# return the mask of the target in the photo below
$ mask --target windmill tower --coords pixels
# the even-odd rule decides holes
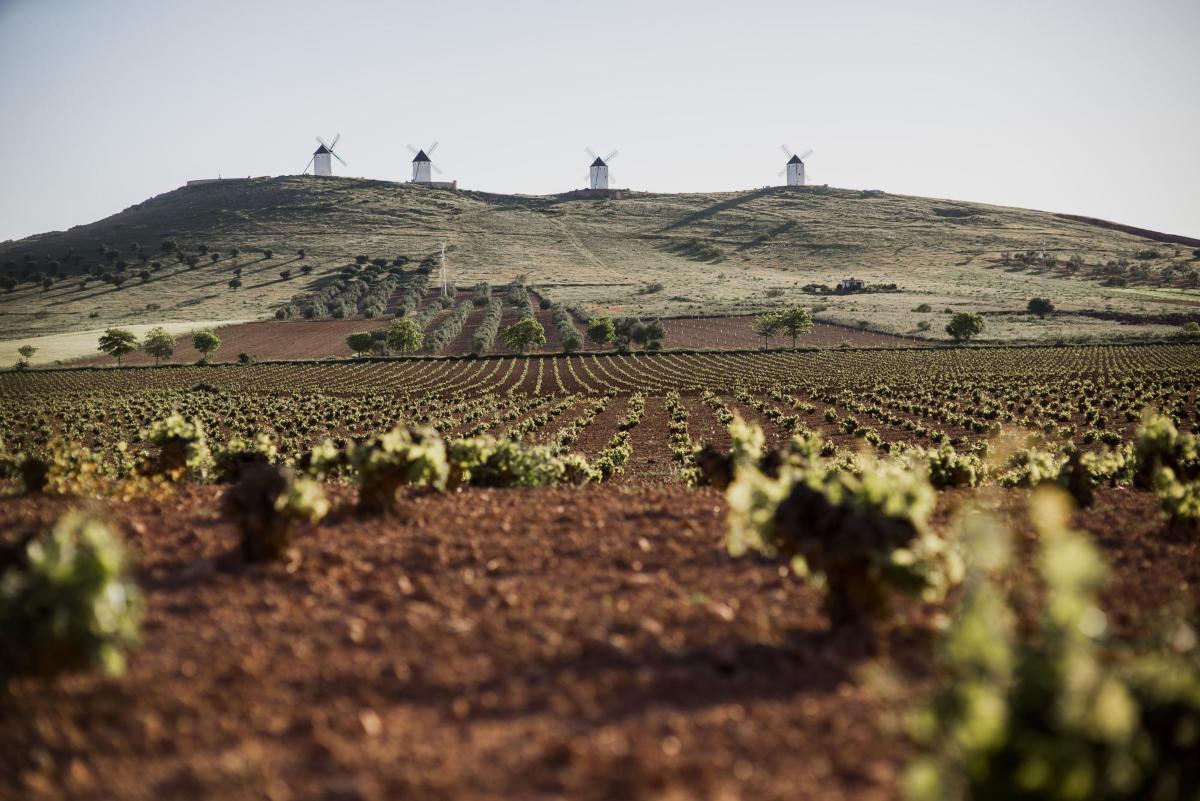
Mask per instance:
[[[790,149],[785,146],[781,145],[782,150],[790,157],[785,166],[784,170],[780,171],[779,176],[783,176],[786,172],[786,186],[805,186],[805,166],[804,159],[808,158],[813,152],[812,148],[799,155],[794,154]]]
[[[609,186],[609,171],[608,162],[615,158],[619,153],[616,149],[603,158],[599,156],[590,148],[586,148],[586,152],[594,159],[589,168],[589,189],[607,190]]]
[[[309,163],[303,172],[307,172],[308,166],[313,166],[313,176],[332,176],[331,157],[336,158],[346,167],[346,162],[333,150],[341,137],[338,133],[330,144],[326,144],[320,137],[315,138],[319,146],[312,156]]]
[[[419,149],[408,144],[408,148],[414,155],[412,162],[412,182],[428,184],[434,183],[432,179],[431,170],[441,175],[441,171],[432,161],[431,157],[438,145],[436,141],[425,149]]]

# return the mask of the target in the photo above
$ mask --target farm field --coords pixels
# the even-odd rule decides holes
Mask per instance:
[[[930,748],[905,722],[932,693],[957,686],[945,643],[987,590],[1012,592],[1012,635],[1048,626],[1037,586],[1068,594],[1090,633],[1069,646],[1148,709],[1144,687],[1106,656],[1167,637],[1181,687],[1200,671],[1194,644],[1178,633],[1200,602],[1200,537],[1184,499],[1200,479],[1193,434],[1200,426],[1200,345],[925,349],[868,347],[795,351],[546,355],[14,371],[0,373],[0,547],[56,525],[70,509],[90,509],[124,548],[142,605],[139,641],[125,643],[125,671],[75,670],[53,681],[14,674],[0,701],[0,796],[139,798],[792,798],[899,799],[917,758]],[[825,552],[810,545],[827,531],[852,544],[861,536],[910,536],[927,592],[912,594],[877,573],[870,582],[891,599],[879,609],[863,584],[816,583],[789,569],[788,541],[818,567]],[[263,474],[286,483],[304,503],[275,559],[255,556],[257,523],[294,507],[252,512]],[[1011,534],[1012,565],[985,576],[984,518]],[[1072,566],[1103,560],[1107,574],[1055,574],[1046,554],[1068,547]],[[1193,780],[1165,750],[1137,777]],[[808,513],[787,522],[799,486],[815,493]],[[763,539],[762,513],[795,541]],[[1200,719],[1200,703],[1172,707],[1182,720]],[[1069,496],[1062,523],[1049,509]],[[442,445],[448,473],[436,472]]]

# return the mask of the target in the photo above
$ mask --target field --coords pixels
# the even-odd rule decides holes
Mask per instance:
[[[797,303],[813,308],[817,320],[881,334],[944,341],[945,310],[985,313],[987,341],[1164,338],[1199,317],[1200,283],[1189,238],[1127,231],[1058,214],[824,187],[769,188],[737,193],[670,195],[631,193],[620,201],[507,196],[340,178],[285,177],[226,182],[171,191],[95,223],[0,245],[0,276],[17,282],[0,296],[0,332],[7,353],[26,341],[44,349],[33,361],[43,365],[65,356],[46,336],[124,326],[164,324],[185,331],[190,323],[270,319],[280,308],[329,288],[362,256],[370,260],[407,259],[409,270],[447,245],[448,278],[462,290],[481,280],[499,287],[519,277],[552,300],[589,315],[661,317],[745,315]],[[847,276],[895,289],[820,296],[804,289],[808,285],[833,286]],[[1026,302],[1037,295],[1053,299],[1058,311],[1043,319],[1025,314]]]
[[[1200,601],[1200,535],[1173,492],[1197,491],[1193,432],[1200,417],[1200,346],[1183,344],[925,349],[861,347],[769,351],[551,354],[11,371],[0,373],[0,527],[8,544],[82,506],[101,516],[130,556],[145,610],[123,674],[76,670],[58,678],[16,676],[0,699],[0,796],[27,798],[784,798],[893,799],[922,746],[905,721],[917,703],[953,683],[942,643],[948,620],[966,619],[980,588],[984,555],[970,509],[1012,532],[1014,564],[995,586],[1013,590],[1016,633],[1044,627],[1039,588],[1068,594],[1090,634],[1070,637],[1073,659],[1094,660],[1178,631]],[[929,492],[930,508],[846,505],[821,519],[850,542],[856,525],[911,524],[965,557],[969,570],[935,598],[897,592],[886,613],[847,620],[833,570],[826,586],[787,570],[788,558],[750,538],[745,503],[763,503],[775,481],[819,480],[850,488],[859,477],[893,500]],[[455,489],[410,476],[390,501],[394,514],[368,510],[373,462],[401,452],[370,438],[397,425],[430,427],[450,444],[491,436],[557,469],[579,455],[599,470],[588,479],[470,472]],[[229,501],[252,476],[216,482],[233,442],[263,435],[274,449],[263,460],[295,465],[330,502],[323,520],[296,523],[279,559],[250,562],[245,524]],[[1108,566],[1107,580],[1056,578],[1043,555],[1066,542],[1072,566],[1087,564],[1091,547]],[[1063,534],[1038,509],[1054,486],[1076,499]],[[204,431],[163,436],[146,430],[175,413]],[[44,492],[28,492],[30,454],[49,465]],[[687,346],[694,320],[665,328],[668,347]],[[169,474],[161,467],[183,441],[188,464]],[[357,321],[280,322],[298,332]],[[1164,751],[1153,776],[1177,776]],[[1177,780],[1181,792],[1200,787],[1193,770]],[[1095,581],[1103,639],[1088,600]],[[1176,649],[1199,672],[1194,645]],[[749,438],[739,419],[761,429],[762,441]],[[216,459],[202,471],[201,449]]]

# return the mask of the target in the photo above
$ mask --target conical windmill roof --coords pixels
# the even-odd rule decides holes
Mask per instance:
[[[431,162],[431,160],[426,154],[422,148],[416,155],[413,159],[413,162]]]
[[[322,144],[318,148],[314,153],[314,155],[325,154],[332,153],[326,146]]]
[[[594,167],[602,167],[607,166],[605,161],[601,157],[596,157],[595,161],[589,166]]]
[[[803,162],[798,155],[792,155],[791,159],[786,163],[791,164],[803,164]]]

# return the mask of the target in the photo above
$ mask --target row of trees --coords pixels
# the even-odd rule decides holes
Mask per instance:
[[[813,326],[811,313],[808,309],[798,306],[794,306],[787,309],[771,311],[756,317],[753,322],[753,328],[756,334],[764,338],[764,346],[768,346],[771,337],[781,334],[790,336],[792,340],[792,346],[796,347],[798,337],[811,333]]]
[[[99,337],[98,350],[116,359],[119,366],[122,362],[122,358],[140,348],[148,355],[155,359],[155,365],[160,364],[162,360],[171,358],[175,351],[176,338],[160,326],[149,330],[140,344],[137,337],[131,330],[119,328],[109,328]],[[211,361],[212,354],[220,347],[221,340],[213,331],[205,329],[192,333],[192,346],[202,354],[202,362],[207,363]]]

